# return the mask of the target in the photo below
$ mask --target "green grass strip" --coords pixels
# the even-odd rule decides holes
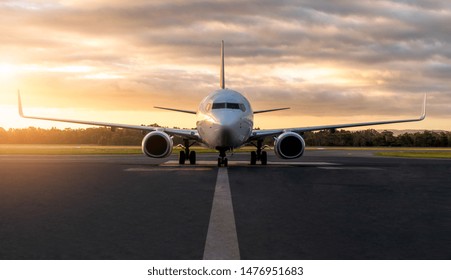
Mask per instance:
[[[376,155],[379,156],[393,157],[414,158],[428,158],[447,159],[451,159],[451,152],[449,151],[419,151],[415,152],[409,151],[398,151],[394,152],[377,152]]]
[[[56,145],[10,144],[0,144],[0,155],[115,155],[138,154],[142,154],[141,146],[109,146],[87,145]],[[191,147],[190,149],[195,151],[198,153],[216,153],[216,150],[199,147]],[[233,151],[236,153],[249,152],[256,149],[253,147],[244,147]],[[182,149],[174,146],[173,153],[178,154]]]

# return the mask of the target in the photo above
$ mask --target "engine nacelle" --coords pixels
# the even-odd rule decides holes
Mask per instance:
[[[164,132],[160,131],[154,131],[149,133],[143,138],[142,143],[142,150],[144,154],[150,157],[157,158],[163,158],[168,156],[172,153],[173,145],[173,140],[169,135]]]
[[[305,144],[304,140],[299,134],[292,132],[284,132],[275,139],[274,146],[275,153],[279,158],[286,159],[294,159],[299,157],[303,155]]]

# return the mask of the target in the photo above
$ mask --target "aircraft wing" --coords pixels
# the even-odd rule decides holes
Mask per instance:
[[[24,118],[52,121],[72,123],[100,126],[115,128],[121,128],[137,130],[152,132],[150,131],[156,131],[156,130],[165,132],[172,136],[177,136],[193,140],[200,141],[200,138],[197,130],[181,129],[166,128],[138,125],[121,124],[117,123],[103,122],[92,121],[80,120],[69,119],[59,118],[41,117],[37,116],[28,116],[23,113],[22,103],[21,100],[20,93],[18,93],[18,97],[19,115]]]
[[[299,133],[311,131],[326,130],[333,130],[341,128],[357,127],[364,126],[368,126],[386,124],[400,123],[407,122],[414,122],[423,120],[426,116],[426,105],[427,95],[424,95],[424,98],[421,117],[410,119],[380,121],[366,122],[356,123],[340,124],[326,125],[303,127],[287,128],[279,129],[257,130],[253,131],[249,141],[260,139],[265,137],[274,136],[289,131]]]

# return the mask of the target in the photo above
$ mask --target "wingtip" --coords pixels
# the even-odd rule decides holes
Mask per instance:
[[[20,92],[18,89],[18,107],[19,115],[22,117],[24,117],[22,105]]]
[[[425,93],[424,96],[423,104],[422,113],[420,117],[420,120],[424,120],[426,116],[426,112],[427,98],[427,93]]]

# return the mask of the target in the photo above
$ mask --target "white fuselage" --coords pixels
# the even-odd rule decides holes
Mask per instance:
[[[199,135],[205,145],[213,149],[222,149],[226,150],[240,147],[247,141],[251,134],[253,129],[253,112],[249,101],[241,94],[235,91],[227,89],[219,89],[203,99],[199,106],[197,113],[197,122],[196,124]]]

